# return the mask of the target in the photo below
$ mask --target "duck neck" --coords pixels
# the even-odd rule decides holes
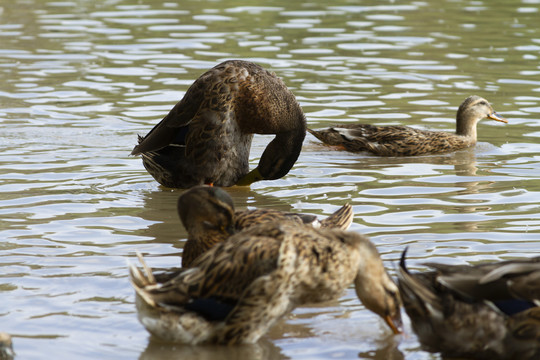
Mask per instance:
[[[303,141],[305,137],[305,127],[299,127],[296,129],[282,133],[277,133],[276,137],[270,142],[264,151],[257,167],[263,178],[269,180],[280,178],[287,174],[297,160],[301,150]]]
[[[184,246],[182,256],[182,267],[191,267],[192,262],[198,257],[203,254],[215,245],[226,240],[229,235],[222,231],[214,230],[207,230],[202,233],[191,231],[188,232],[188,239]]]
[[[470,138],[476,141],[477,136],[477,132],[476,128],[477,120],[473,117],[466,111],[458,111],[456,119],[456,134],[462,136]]]
[[[477,135],[476,124],[461,124],[462,126],[458,123],[456,129],[456,134],[462,136],[467,137],[472,139],[476,139]],[[467,125],[468,126],[463,126],[463,125]]]

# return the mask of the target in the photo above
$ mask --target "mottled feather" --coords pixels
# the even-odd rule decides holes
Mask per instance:
[[[254,181],[279,178],[287,174],[295,162],[300,152],[306,129],[304,114],[294,96],[279,77],[256,64],[246,61],[232,60],[221,63],[200,76],[187,91],[181,101],[144,137],[139,137],[138,145],[132,151],[133,155],[142,155],[143,163],[148,172],[162,185],[173,188],[188,188],[195,185],[208,184],[230,186],[240,183],[246,185]],[[266,148],[256,169],[249,173],[249,155],[252,138],[255,133],[277,135]]]
[[[130,267],[130,277],[138,295],[137,305],[140,322],[152,333],[166,340],[192,344],[207,343],[232,344],[256,342],[277,321],[297,306],[336,299],[353,281],[359,298],[365,306],[383,318],[395,332],[400,327],[399,298],[396,286],[386,272],[376,249],[366,237],[355,233],[334,229],[316,229],[303,225],[263,223],[245,230],[218,244],[194,261],[192,268],[182,270],[160,283],[151,280],[150,270],[140,271],[135,266]],[[200,311],[203,305],[193,308],[192,303],[200,303],[202,298],[209,304],[229,304],[229,311],[223,311],[223,318],[210,320]]]
[[[527,360],[540,359],[540,258],[514,260],[475,265],[447,265],[431,263],[425,264],[435,270],[422,273],[411,273],[406,269],[404,251],[399,272],[399,287],[405,309],[411,320],[412,326],[420,341],[429,350],[439,352],[448,357],[462,357],[481,360],[507,360],[516,359]]]
[[[255,225],[267,222],[272,223],[290,222],[300,225],[308,224],[315,227],[348,229],[353,219],[353,211],[351,206],[347,204],[325,219],[319,221],[316,216],[296,213],[284,212],[271,209],[258,209],[235,211],[232,199],[225,190],[217,187],[198,186],[186,191],[179,197],[177,209],[181,220],[188,233],[188,239],[184,246],[182,258],[182,266],[187,267],[200,255],[218,243],[224,241],[233,234]]]

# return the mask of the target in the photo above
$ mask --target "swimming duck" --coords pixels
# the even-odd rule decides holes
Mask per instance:
[[[292,168],[300,153],[306,130],[305,116],[294,96],[279,77],[256,64],[239,60],[232,60],[221,63],[200,76],[189,88],[180,102],[144,137],[139,137],[139,144],[132,150],[132,155],[141,154],[145,168],[163,186],[174,188],[188,188],[195,185],[210,184],[221,186],[248,185],[256,181],[282,178]],[[257,167],[250,172],[248,163],[252,137],[256,134],[277,134],[264,151]]]
[[[422,273],[410,273],[406,268],[404,251],[401,261],[399,272],[399,287],[405,309],[411,320],[413,329],[418,336],[420,341],[428,350],[441,352],[444,356],[483,360],[527,360],[540,359],[540,257],[530,259],[505,261],[476,265],[447,265],[430,263],[426,265],[435,270]]]
[[[477,138],[476,124],[483,118],[487,118],[506,123],[505,119],[495,112],[488,101],[478,96],[469,96],[459,107],[456,118],[456,133],[440,131],[421,130],[405,126],[378,126],[366,124],[349,124],[339,125],[323,130],[307,130],[323,143],[341,147],[350,152],[357,152],[366,151],[381,156],[411,156],[438,153],[450,152],[469,147],[476,144]]]
[[[350,226],[354,215],[351,206],[347,204],[325,219],[320,221],[313,215],[291,213],[270,209],[259,209],[235,211],[233,201],[229,194],[221,188],[201,185],[194,187],[186,191],[179,197],[177,205],[179,216],[188,233],[188,239],[183,248],[182,261],[182,267],[189,267],[195,258],[206,251],[217,243],[224,241],[236,232],[264,222],[292,222],[298,224],[308,224],[315,227],[328,228],[333,227],[345,230]]]
[[[298,306],[336,299],[354,281],[357,295],[365,307],[379,315],[396,334],[400,331],[400,301],[397,287],[387,273],[375,247],[367,238],[359,234],[335,229],[317,229],[303,225],[264,223],[247,229],[216,245],[194,261],[192,268],[182,269],[167,276],[155,277],[140,255],[143,271],[130,264],[130,279],[136,291],[138,316],[140,321],[150,333],[162,340],[195,345],[203,343],[232,344],[254,343],[262,336],[280,319]]]

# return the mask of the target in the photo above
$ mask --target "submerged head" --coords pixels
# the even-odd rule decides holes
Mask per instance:
[[[358,234],[355,234],[363,240],[358,243],[360,254],[360,263],[355,281],[355,289],[358,297],[366,308],[372,311],[380,316],[392,330],[396,334],[401,333],[402,323],[400,310],[401,302],[398,287],[390,277],[385,269],[379,254],[374,245],[366,238]]]
[[[293,124],[288,128],[276,133],[276,137],[268,144],[263,153],[257,167],[238,181],[235,185],[245,186],[257,181],[264,180],[273,180],[278,179],[286,175],[293,166],[298,158],[302,148],[302,144],[305,137],[306,131],[305,117],[300,109],[300,113],[289,119],[297,119],[291,122]]]
[[[234,205],[232,199],[229,194],[219,187],[215,187],[202,185],[203,186],[196,186],[188,190],[181,195],[178,200],[177,207],[178,213],[183,224],[190,236],[195,232],[214,230],[222,231],[230,235],[233,233],[234,221]]]
[[[456,133],[460,135],[470,135],[470,132],[474,130],[477,122],[482,119],[487,118],[505,123],[509,122],[497,113],[494,110],[487,100],[481,97],[473,95],[465,99],[458,109],[456,119],[457,119],[456,126]]]

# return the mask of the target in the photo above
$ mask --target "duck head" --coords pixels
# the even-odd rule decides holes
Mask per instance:
[[[509,122],[500,115],[496,113],[488,101],[480,96],[472,95],[465,99],[458,109],[456,119],[456,133],[459,135],[472,136],[476,139],[476,126],[477,122],[485,118],[487,118],[505,123]]]
[[[202,185],[193,187],[182,194],[178,199],[177,208],[179,216],[190,237],[196,238],[208,232],[220,232],[227,237],[234,233],[234,205],[232,199],[229,194],[219,187],[215,187]]]
[[[398,334],[402,332],[402,323],[400,310],[401,302],[399,291],[397,286],[387,273],[377,250],[373,244],[365,237],[355,234],[362,239],[357,244],[359,250],[360,258],[360,262],[355,280],[355,289],[358,297],[366,308],[372,311],[381,317],[394,333]]]
[[[243,186],[247,186],[254,182],[262,180],[271,180],[278,179],[286,175],[295,163],[299,156],[306,133],[306,122],[303,113],[298,109],[294,116],[289,116],[286,121],[272,127],[276,133],[276,137],[268,144],[263,153],[257,167],[239,180],[236,185]]]

